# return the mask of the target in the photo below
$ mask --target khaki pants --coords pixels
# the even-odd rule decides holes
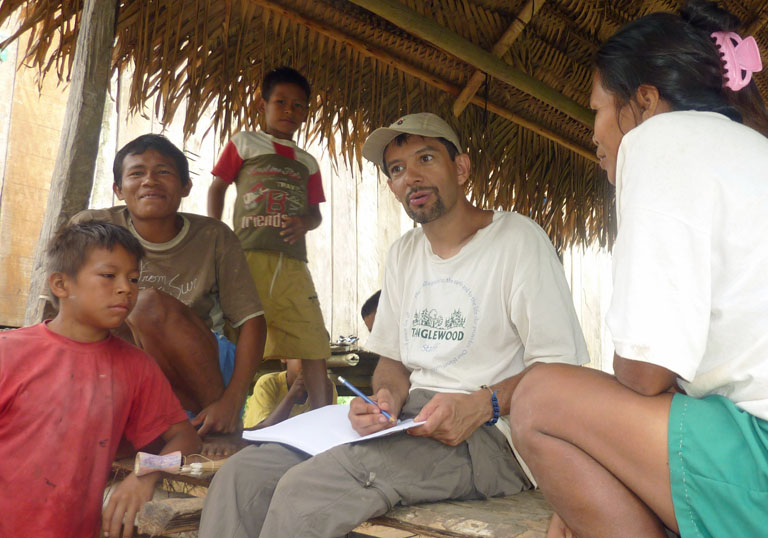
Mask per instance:
[[[394,506],[452,499],[463,500],[513,494],[532,487],[498,428],[481,426],[468,440],[457,447],[450,447],[432,439],[414,437],[402,433],[359,443],[339,446],[314,457],[274,443],[248,447],[229,459],[217,473],[206,496],[199,534],[201,538],[257,537],[272,538],[312,537],[332,538],[344,535],[366,520],[385,513]],[[400,418],[414,417],[434,393],[418,390],[411,392]]]

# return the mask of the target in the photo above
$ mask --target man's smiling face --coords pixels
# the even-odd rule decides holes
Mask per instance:
[[[178,209],[182,198],[188,195],[191,187],[191,181],[183,186],[173,158],[162,154],[153,149],[147,149],[144,153],[127,155],[123,161],[122,186],[113,185],[113,189],[118,198],[125,202],[133,219],[154,219],[175,218]]]

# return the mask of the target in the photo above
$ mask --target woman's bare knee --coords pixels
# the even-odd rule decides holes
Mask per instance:
[[[513,438],[532,431],[544,421],[548,420],[548,415],[561,404],[555,400],[570,398],[570,393],[566,388],[572,381],[580,368],[575,366],[562,364],[540,364],[528,372],[518,384],[512,396],[510,404],[510,421],[512,428]]]

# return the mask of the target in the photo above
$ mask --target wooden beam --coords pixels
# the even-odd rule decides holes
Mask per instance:
[[[45,301],[41,296],[47,289],[45,250],[48,243],[57,229],[78,211],[87,208],[92,185],[103,113],[109,80],[116,14],[118,2],[111,0],[85,0],[80,20],[71,81],[57,157],[51,182],[45,216],[35,253],[24,323],[29,326],[42,320]]]
[[[340,42],[365,55],[392,66],[434,87],[456,96],[460,95],[460,88],[435,76],[415,66],[404,62],[385,51],[371,46],[364,42],[290,10],[272,0],[248,0],[252,3],[268,9],[282,16],[307,27],[321,34]],[[594,162],[598,162],[594,151],[584,148],[553,131],[504,108],[489,102],[488,110],[548,139]],[[481,107],[486,105],[485,101],[475,96],[469,101]]]
[[[412,34],[436,46],[482,71],[511,85],[553,107],[565,114],[591,128],[594,122],[594,115],[591,111],[538,80],[509,65],[473,43],[451,32],[432,19],[422,15],[396,0],[348,0],[380,16]]]
[[[546,0],[529,0],[512,23],[493,47],[491,53],[496,57],[500,58],[508,51],[530,21],[542,6]],[[482,71],[476,70],[470,78],[465,87],[459,96],[455,101],[453,107],[453,114],[458,118],[484,81],[485,75]]]

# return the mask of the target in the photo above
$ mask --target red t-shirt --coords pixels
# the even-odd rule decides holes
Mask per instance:
[[[307,261],[305,237],[292,244],[287,243],[280,235],[285,217],[307,215],[309,205],[325,202],[320,170],[317,161],[307,152],[298,147],[293,141],[276,138],[263,131],[250,132],[240,132],[234,135],[224,148],[212,172],[227,183],[235,183],[237,191],[233,217],[234,230],[244,250],[267,250],[281,252],[296,259]]]
[[[0,537],[95,537],[99,533],[103,492],[118,445],[123,434],[137,448],[144,446],[166,431],[170,426],[187,419],[167,380],[152,358],[137,348],[114,336],[97,343],[76,342],[50,331],[44,324],[0,333]]]

